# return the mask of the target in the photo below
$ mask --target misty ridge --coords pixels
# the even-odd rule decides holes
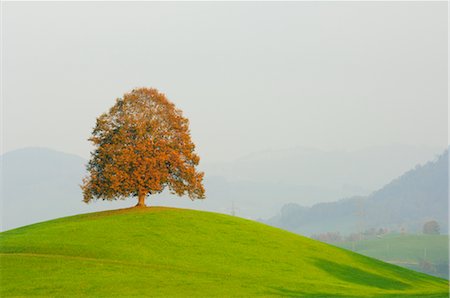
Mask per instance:
[[[373,197],[372,192],[379,189],[415,166],[434,159],[438,149],[414,146],[387,146],[351,152],[323,151],[312,149],[298,148],[260,152],[248,155],[235,161],[200,165],[205,174],[206,200],[191,201],[186,198],[177,198],[166,192],[150,198],[149,205],[163,205],[212,211],[255,219],[309,236],[312,232],[331,231],[337,227],[332,220],[335,216],[323,210],[319,217],[309,216],[321,223],[315,225],[309,221],[306,210],[315,203],[332,202],[351,196]],[[127,201],[82,203],[79,185],[85,173],[86,160],[78,156],[43,148],[26,148],[7,153],[1,156],[3,185],[2,189],[3,207],[2,228],[5,230],[40,221],[79,213],[127,207]],[[354,231],[358,217],[354,215],[355,207],[354,198],[331,205],[333,210],[342,205],[348,214],[347,219],[339,218],[341,225],[339,229],[342,233]],[[437,209],[442,213],[441,205],[433,205],[433,212]],[[408,200],[404,198],[402,204],[408,205]],[[330,206],[325,203],[317,206]],[[384,206],[390,205],[384,200]],[[315,206],[310,209],[315,210],[319,207]],[[429,218],[433,214],[430,208]]]
[[[410,233],[421,234],[425,222],[433,220],[437,221],[441,233],[448,235],[448,149],[439,156],[425,164],[418,165],[378,190],[367,196],[352,197],[334,202],[316,204],[311,207],[303,207],[297,204],[288,204],[283,207],[278,215],[266,221],[266,223],[304,235],[322,234],[329,232],[339,233],[343,236],[356,233],[366,232],[370,230],[377,231],[382,229],[384,233],[394,232],[399,233]]]

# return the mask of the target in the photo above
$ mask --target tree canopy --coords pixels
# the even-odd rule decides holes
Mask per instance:
[[[423,226],[423,233],[426,234],[440,234],[440,227],[437,221],[433,220],[426,222]]]
[[[160,193],[167,187],[171,193],[181,196],[186,194],[192,199],[203,199],[205,191],[202,182],[204,174],[196,169],[200,159],[194,150],[195,146],[191,139],[188,119],[183,117],[182,111],[176,108],[174,104],[169,101],[164,94],[153,88],[141,88],[133,90],[117,100],[114,106],[107,112],[98,117],[90,139],[96,149],[91,152],[91,157],[87,166],[88,176],[83,179],[82,189],[85,203],[95,199],[111,200],[132,197],[138,197],[138,206],[145,206],[145,198],[150,194]]]

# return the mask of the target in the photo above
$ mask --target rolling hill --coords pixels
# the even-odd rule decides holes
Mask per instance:
[[[444,280],[398,267],[259,223],[235,217],[214,213],[181,209],[153,207],[125,209],[79,215],[40,223],[0,233],[0,249],[2,286],[0,292],[0,297],[17,296],[89,296],[93,297],[134,296],[149,296],[172,297],[176,296],[215,297],[295,296],[310,297],[448,297],[448,283]]]

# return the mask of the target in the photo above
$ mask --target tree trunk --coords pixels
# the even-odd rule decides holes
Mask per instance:
[[[137,207],[146,207],[145,200],[146,196],[144,192],[139,192],[138,195],[138,202],[136,206]]]

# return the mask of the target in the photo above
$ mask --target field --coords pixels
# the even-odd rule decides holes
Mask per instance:
[[[448,297],[448,284],[445,280],[412,271],[255,222],[226,215],[182,209],[154,207],[127,209],[79,215],[41,223],[0,233],[1,280],[1,297],[38,295],[47,297],[76,296],[106,297],[119,296],[149,296],[172,297],[177,296],[216,297],[294,296],[301,297]]]
[[[353,242],[336,243],[337,246],[351,250],[375,258],[419,271],[438,276],[443,277],[448,279],[449,261],[449,240],[448,235],[388,235],[380,239],[372,239]]]

